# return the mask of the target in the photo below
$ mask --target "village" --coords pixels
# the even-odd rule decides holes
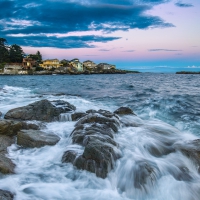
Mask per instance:
[[[124,70],[120,70],[116,69],[116,66],[111,64],[105,63],[101,63],[97,64],[90,60],[85,60],[87,61],[82,62],[77,58],[70,60],[68,60],[64,59],[60,61],[57,59],[50,59],[44,60],[39,63],[38,61],[33,59],[31,56],[27,55],[23,59],[22,63],[6,63],[3,68],[0,72],[0,74],[5,75],[41,75],[62,74],[69,74],[73,75],[84,74],[99,74],[112,73],[110,74],[117,73],[126,73],[126,71]]]

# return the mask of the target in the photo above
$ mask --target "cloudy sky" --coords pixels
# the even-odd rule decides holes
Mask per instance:
[[[136,69],[152,69],[150,71],[156,69],[163,71],[175,68],[200,69],[200,0],[96,0],[39,0],[35,1],[29,0],[0,0],[0,37],[6,38],[9,44],[19,44],[27,54],[34,53],[38,50],[42,53],[44,59],[53,58],[64,59],[72,59],[77,57],[82,61],[89,59],[95,61],[96,63],[105,62],[116,64],[117,68]]]

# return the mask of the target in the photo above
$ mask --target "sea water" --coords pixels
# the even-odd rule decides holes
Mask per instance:
[[[77,170],[71,163],[64,164],[60,161],[65,150],[74,149],[82,153],[83,147],[72,144],[70,135],[74,128],[74,124],[69,115],[61,115],[59,121],[44,124],[43,132],[57,134],[62,139],[54,146],[47,146],[40,148],[24,149],[15,144],[9,147],[7,156],[16,164],[15,175],[0,175],[0,189],[8,190],[15,194],[15,200],[86,200],[92,199],[107,200],[125,200],[129,199],[140,200],[200,200],[200,176],[194,163],[177,150],[161,156],[153,156],[147,149],[151,146],[162,148],[163,143],[183,144],[188,141],[200,138],[200,79],[198,75],[156,74],[145,73],[141,74],[105,75],[89,75],[69,76],[65,75],[53,76],[0,76],[0,110],[3,114],[2,119],[8,110],[44,99],[52,100],[64,100],[76,106],[78,112],[84,112],[90,109],[104,109],[112,112],[121,106],[129,106],[137,116],[125,116],[120,119],[131,126],[121,126],[115,137],[123,156],[118,160],[106,179],[97,178],[95,174],[82,170]],[[140,184],[137,180],[143,162],[150,163],[154,168],[154,172],[147,183]],[[180,175],[183,168],[188,170],[186,177]]]

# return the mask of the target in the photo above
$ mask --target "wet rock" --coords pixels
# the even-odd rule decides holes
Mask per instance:
[[[193,161],[197,168],[199,174],[200,172],[200,139],[195,140],[191,141],[181,144],[175,144],[175,149],[179,150],[180,151],[186,156]]]
[[[9,120],[0,120],[0,135],[3,135],[12,136],[16,135],[19,130],[22,129],[23,126],[21,122]]]
[[[136,115],[134,113],[130,108],[126,107],[121,107],[114,111],[115,114],[122,115]]]
[[[97,113],[93,113],[95,114],[89,114],[82,118],[77,122],[75,126],[80,126],[78,125],[84,124],[91,123],[89,124],[95,123],[104,124],[113,129],[113,131],[117,132],[118,130],[118,126],[120,125],[119,120],[115,117],[111,117],[113,118],[106,117]]]
[[[62,158],[62,162],[69,163],[73,163],[77,155],[77,152],[72,150],[69,150],[65,152]]]
[[[51,134],[47,134],[41,131],[35,130],[22,130],[18,132],[17,137],[17,144],[21,146],[30,148],[39,147],[37,148],[47,145],[55,145],[60,139],[57,135]]]
[[[83,117],[76,123],[75,128],[71,134],[72,139],[73,143],[82,145],[82,146],[86,147],[81,155],[74,151],[69,150],[64,153],[62,160],[62,162],[70,162],[79,169],[86,170],[96,174],[97,177],[106,178],[107,174],[113,169],[115,161],[121,156],[121,152],[118,148],[118,144],[114,140],[114,133],[118,130],[119,122],[117,118],[114,114],[108,111],[102,110],[97,111],[91,110],[88,115]]]
[[[134,187],[140,189],[144,188],[145,189],[146,189],[146,185],[154,185],[160,173],[160,172],[156,164],[156,163],[150,161],[144,160],[139,160],[141,161],[136,161],[136,162],[133,169],[134,173],[133,180],[134,178]]]
[[[10,174],[14,173],[15,164],[8,158],[5,156],[6,152],[0,152],[0,172],[4,174]]]
[[[55,107],[60,107],[64,109],[66,113],[67,112],[76,110],[76,107],[68,102],[67,102],[63,100],[55,100],[51,102],[53,103],[53,105],[57,106]]]
[[[2,115],[3,115],[1,111],[0,112],[0,119]]]
[[[54,121],[59,119],[59,115],[62,113],[68,112],[70,110],[71,112],[71,103],[69,107],[67,102],[64,103],[62,100],[61,102],[56,104],[56,101],[55,104],[59,107],[57,107],[47,100],[41,100],[23,107],[16,108],[9,111],[8,111],[4,117],[6,119],[26,120],[36,120],[48,122]]]
[[[0,200],[13,200],[14,199],[14,195],[10,192],[5,190],[1,190],[0,188]]]
[[[76,112],[72,114],[71,115],[72,121],[76,121],[83,117],[87,115],[87,113],[81,112]]]
[[[14,163],[8,158],[6,157],[7,151],[7,147],[8,147],[14,143],[15,141],[15,139],[7,136],[0,136],[0,173],[6,174],[10,174],[14,173],[14,169],[15,167]]]

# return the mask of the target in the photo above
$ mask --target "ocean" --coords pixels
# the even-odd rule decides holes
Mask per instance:
[[[15,175],[0,175],[0,189],[8,190],[15,194],[15,200],[108,200],[126,200],[130,199],[137,200],[200,200],[200,175],[194,162],[177,150],[159,156],[152,155],[149,150],[150,145],[162,150],[163,144],[168,145],[184,144],[193,140],[200,139],[200,80],[199,75],[144,73],[139,74],[88,75],[71,76],[67,75],[27,76],[0,76],[0,110],[3,114],[2,119],[7,111],[13,108],[24,106],[42,99],[55,100],[65,100],[77,107],[77,111],[84,112],[90,109],[104,109],[112,112],[122,106],[130,107],[137,116],[126,116],[122,119],[135,125],[133,126],[121,126],[115,137],[123,156],[116,162],[114,168],[108,175],[106,179],[98,178],[95,174],[82,170],[77,170],[71,163],[63,164],[61,161],[63,153],[68,149],[78,148],[72,144],[70,136],[76,122],[67,119],[45,124],[44,132],[57,134],[62,139],[54,146],[47,146],[40,148],[26,149],[13,144],[8,149],[8,157],[16,164]],[[144,161],[150,163],[155,167],[154,177],[150,177],[150,181],[138,186],[137,180],[134,178],[140,169],[140,163]]]

